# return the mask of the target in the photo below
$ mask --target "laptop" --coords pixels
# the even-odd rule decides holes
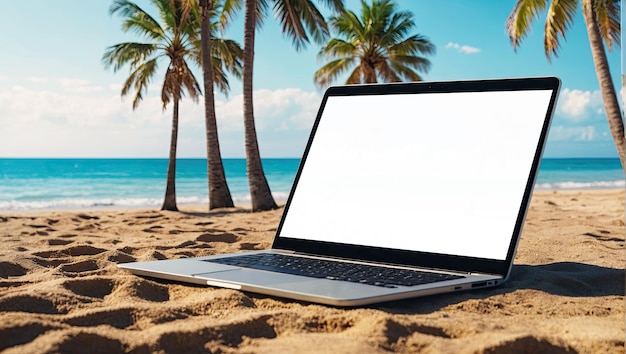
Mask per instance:
[[[271,248],[266,250],[188,258],[119,264],[121,268],[138,275],[232,289],[337,306],[355,306],[414,297],[499,286],[509,277],[534,185],[560,86],[560,79],[552,77],[487,80],[403,83],[341,86],[329,88],[325,93]]]

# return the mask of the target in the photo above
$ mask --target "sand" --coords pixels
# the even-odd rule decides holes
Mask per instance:
[[[117,269],[115,263],[195,256],[269,248],[282,210],[254,213],[239,209],[206,212],[202,207],[178,213],[149,210],[105,210],[13,212],[0,212],[0,351],[7,353],[107,352],[162,353],[192,352],[221,353],[375,353],[379,352],[470,353],[504,353],[527,352],[560,353],[624,353],[624,190],[537,191],[533,198],[510,281],[498,288],[405,300],[357,308],[337,308],[236,291],[145,279]]]

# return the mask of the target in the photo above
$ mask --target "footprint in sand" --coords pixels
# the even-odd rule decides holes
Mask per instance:
[[[76,242],[72,240],[58,239],[49,239],[51,240],[47,240],[48,245],[53,246],[66,245],[74,242]]]
[[[153,302],[164,302],[170,300],[170,296],[168,288],[153,281],[133,277],[129,277],[128,280],[116,286],[112,293],[118,298],[124,298],[131,297]]]
[[[243,236],[247,235],[250,230],[243,228],[235,228],[231,230],[240,234],[241,235],[245,235]]]
[[[499,343],[490,347],[485,348],[484,352],[501,353],[519,353],[523,352],[546,353],[572,353],[576,352],[573,348],[566,344],[562,345],[554,344],[545,339],[535,337],[531,335],[528,335],[509,340],[503,343]]]
[[[81,219],[86,220],[97,220],[101,219],[97,216],[94,216],[86,214],[84,214],[80,213],[82,214],[77,214],[76,216]],[[71,220],[73,220],[74,221],[79,221],[75,218]]]
[[[197,241],[206,242],[215,242],[230,243],[234,243],[238,241],[240,237],[236,235],[231,233],[206,233],[201,235],[196,238]]]
[[[113,251],[111,255],[108,256],[107,260],[114,263],[123,263],[134,262],[138,260],[134,257],[126,253],[118,251]]]
[[[21,294],[22,295],[8,296],[0,299],[0,312],[22,312],[42,314],[60,314],[60,312],[52,301],[43,297],[38,296]]]
[[[219,338],[222,346],[233,348],[237,348],[245,338],[266,338],[276,338],[277,334],[276,330],[268,323],[269,315],[262,315],[234,323],[213,326],[201,332],[191,332],[180,329],[176,329],[162,335],[157,339],[156,346],[167,353],[174,352],[206,352],[207,338]],[[141,352],[149,352],[148,348],[140,348],[136,351]],[[220,349],[215,352],[222,352]]]
[[[25,268],[18,264],[9,262],[0,262],[0,278],[5,278],[21,276],[26,275],[28,271],[29,270]]]
[[[145,215],[139,215],[135,216],[135,218],[140,219],[154,219],[164,217],[164,215],[159,214],[155,212],[155,214]]]
[[[35,256],[45,258],[63,258],[69,256],[97,255],[108,250],[87,245],[79,245],[60,250],[50,251],[46,251],[34,253]]]
[[[4,339],[0,343],[0,351],[5,349],[11,347],[28,343],[32,341],[40,335],[48,331],[59,328],[56,326],[45,325],[40,323],[30,323],[26,324],[22,324],[11,327],[0,329],[0,338]]]
[[[96,277],[95,278],[85,279],[74,279],[65,281],[62,286],[68,290],[78,295],[102,299],[106,296],[112,293],[115,286],[115,282],[112,278]]]
[[[50,226],[46,225],[32,224],[26,224],[25,226],[33,228],[38,229],[48,228]]]
[[[100,268],[98,264],[95,260],[87,260],[83,261],[78,262],[65,264],[61,266],[61,270],[65,272],[72,273],[80,273],[84,272],[97,270]]]
[[[259,249],[256,247],[260,244],[258,243],[241,243],[239,247],[241,251],[242,250],[255,250]]]
[[[197,226],[207,226],[212,224],[215,222],[209,221],[205,222],[200,222],[194,224]]]
[[[108,309],[90,313],[72,318],[65,321],[68,325],[83,327],[95,327],[101,325],[108,325],[120,329],[124,329],[135,324],[135,318],[137,317],[134,310],[129,308],[121,308],[119,309]]]
[[[128,246],[125,246],[125,247],[118,249],[118,251],[123,252],[127,254],[132,255],[139,249],[137,248],[132,247]]]
[[[141,230],[144,232],[152,233],[157,232],[162,229],[163,229],[163,226],[157,225],[155,225],[148,228]]]
[[[73,229],[76,231],[87,231],[97,229],[99,226],[99,224],[89,224],[82,226]]]
[[[96,334],[82,332],[82,333],[73,334],[69,336],[64,336],[61,343],[55,344],[54,347],[56,349],[61,353],[97,351],[103,353],[119,353],[127,351],[124,345],[120,341]]]

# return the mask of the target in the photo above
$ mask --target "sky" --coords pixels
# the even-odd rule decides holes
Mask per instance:
[[[121,18],[109,15],[110,0],[0,1],[0,29],[2,46],[0,50],[0,157],[168,157],[172,108],[163,111],[159,95],[166,61],[160,63],[161,74],[156,76],[147,95],[136,110],[132,109],[132,97],[120,97],[121,85],[130,72],[124,67],[116,73],[103,67],[101,59],[106,48],[117,43],[144,40],[134,34],[121,31]],[[397,0],[400,9],[413,12],[416,25],[414,33],[426,36],[437,48],[436,54],[426,57],[433,63],[429,72],[420,74],[428,81],[538,76],[559,76],[562,81],[561,93],[545,151],[544,157],[617,157],[616,149],[609,131],[580,9],[556,57],[548,62],[543,50],[543,25],[545,14],[535,21],[530,34],[515,52],[503,27],[516,1],[472,0]],[[282,34],[278,22],[271,15],[256,36],[254,76],[254,109],[261,157],[301,157],[323,94],[313,83],[313,75],[325,62],[317,56],[322,44],[312,43],[299,53]],[[221,153],[224,158],[244,158],[242,83],[232,76],[229,95],[216,94],[216,107]],[[203,104],[185,98],[181,103],[180,114],[178,157],[206,157]],[[614,48],[607,56],[616,88],[620,88],[620,48]],[[243,47],[243,12],[221,36],[238,41]],[[149,0],[136,0],[139,6],[156,16],[156,12]],[[360,13],[360,0],[346,0],[347,9]],[[330,13],[319,0],[319,8],[325,15]],[[196,68],[196,78],[201,79],[201,72]]]

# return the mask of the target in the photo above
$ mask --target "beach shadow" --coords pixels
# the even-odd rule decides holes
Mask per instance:
[[[179,213],[185,215],[195,217],[200,217],[204,218],[218,216],[237,214],[250,214],[253,212],[247,209],[231,208],[226,208],[224,209],[220,209],[204,212],[198,212],[186,211],[180,210]]]
[[[437,295],[389,302],[371,306],[373,308],[396,314],[428,314],[439,310],[444,307],[461,303],[468,300],[482,300],[497,295],[512,293],[518,290],[535,290],[553,295],[567,297],[591,297],[624,296],[625,292],[625,270],[573,262],[560,262],[551,264],[535,265],[514,265],[509,280],[501,286],[487,289]]]
[[[203,212],[205,211],[189,211],[179,210],[179,213],[189,216],[200,217],[205,217],[220,216],[234,214],[251,214],[253,213],[251,209],[240,207],[235,207],[231,208],[220,208]],[[276,210],[284,208],[284,204],[279,204],[277,208],[272,210]]]
[[[625,296],[625,270],[573,262],[560,262],[541,265],[514,265],[511,275],[508,281],[501,286],[492,288],[458,292],[406,299],[374,304],[368,306],[344,307],[345,309],[358,308],[369,308],[383,311],[393,314],[427,314],[435,312],[445,307],[462,303],[469,300],[484,300],[494,296],[512,293],[519,290],[535,290],[553,295],[567,297],[592,297]],[[272,299],[279,301],[300,304],[304,306],[314,304],[309,302],[249,292],[243,292],[252,299]],[[205,284],[201,285],[149,277],[143,277],[160,284],[183,284],[191,287],[206,288]]]

